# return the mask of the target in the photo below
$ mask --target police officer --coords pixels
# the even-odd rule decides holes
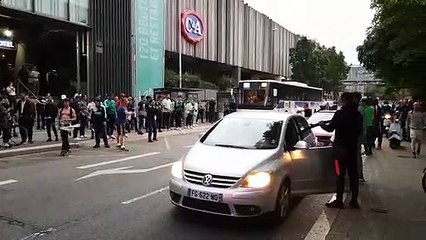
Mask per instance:
[[[147,98],[146,107],[147,115],[147,119],[148,137],[148,142],[158,141],[157,138],[157,132],[156,117],[158,113],[158,106],[154,100],[153,101],[152,97],[148,96]]]
[[[94,148],[100,148],[100,140],[102,137],[104,144],[105,148],[110,148],[106,132],[106,125],[107,119],[106,108],[101,104],[101,100],[99,99],[94,99],[95,105],[91,113],[91,120],[95,134],[95,144]]]
[[[359,208],[358,199],[359,185],[357,165],[357,159],[358,143],[359,137],[362,131],[362,116],[354,106],[353,108],[353,94],[345,92],[341,96],[341,100],[342,108],[336,112],[332,120],[327,124],[324,122],[320,122],[320,126],[325,130],[329,132],[335,131],[335,141],[333,147],[333,156],[336,162],[336,174],[338,179],[337,184],[337,197],[335,201],[326,204],[327,207],[332,208],[344,208],[343,197],[346,171],[347,169],[349,175],[352,194],[352,199],[349,205],[353,208]]]

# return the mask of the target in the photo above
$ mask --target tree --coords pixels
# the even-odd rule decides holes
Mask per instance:
[[[293,73],[292,78],[298,81],[306,83],[313,86],[322,87],[327,92],[332,92],[336,94],[341,90],[341,80],[346,79],[349,69],[345,60],[345,58],[342,52],[337,53],[335,47],[327,48],[318,44],[318,43],[303,36],[297,43],[295,48],[290,50],[290,65],[291,63]]]
[[[209,82],[203,81],[199,75],[195,74],[191,74],[187,72],[185,72],[182,76],[182,87],[185,88],[199,88],[212,89],[216,89],[219,87],[214,84]],[[174,71],[170,69],[166,69],[165,74],[165,87],[174,88],[180,87],[179,86],[179,74]]]
[[[366,69],[375,73],[376,77],[385,80],[396,89],[407,88],[415,88],[424,95],[426,88],[424,81],[426,78],[426,45],[423,40],[426,39],[426,0],[373,0],[372,7],[376,12],[372,25],[368,30],[366,39],[363,44],[357,48],[359,61],[363,64]]]

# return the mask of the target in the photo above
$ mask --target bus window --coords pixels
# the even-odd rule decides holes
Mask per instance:
[[[264,90],[248,90],[244,91],[244,104],[263,104],[264,100],[265,102],[266,91]]]

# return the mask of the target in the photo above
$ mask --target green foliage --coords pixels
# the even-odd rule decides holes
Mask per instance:
[[[202,80],[200,76],[195,74],[191,74],[187,72],[185,72],[182,76],[182,87],[185,88],[199,88],[212,89],[216,89],[218,88],[215,84],[208,82]],[[179,86],[179,74],[172,70],[168,69],[166,69],[165,74],[165,87],[174,88],[178,88]]]
[[[305,37],[303,37],[298,41],[296,46],[294,49],[290,49],[290,63],[292,67],[293,79],[306,83],[313,86],[323,87],[326,92],[332,92],[337,93],[342,89],[341,80],[346,79],[349,69],[345,61],[345,58],[342,52],[337,53],[335,47],[329,48],[320,45],[316,42]]]
[[[232,87],[233,86],[232,81],[232,77],[231,77],[227,75],[222,75],[217,81],[217,85],[220,91],[225,91]]]
[[[426,45],[424,39],[426,39],[426,0],[373,0],[372,7],[376,12],[372,25],[367,32],[367,36],[363,44],[357,48],[358,52],[358,58],[367,70],[375,72],[376,76],[388,82],[396,90],[403,88],[416,88],[420,92],[425,93],[426,88],[424,81],[426,78]]]

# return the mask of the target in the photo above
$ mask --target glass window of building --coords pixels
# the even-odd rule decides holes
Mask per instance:
[[[44,14],[54,17],[55,17],[68,20],[69,18],[69,0],[35,0],[35,11]]]
[[[71,13],[70,21],[84,24],[88,25],[88,18],[89,4],[89,0],[70,0],[70,15]]]
[[[31,11],[33,10],[32,7],[32,0],[2,0],[1,2],[0,0],[0,4],[10,7],[20,9]]]

